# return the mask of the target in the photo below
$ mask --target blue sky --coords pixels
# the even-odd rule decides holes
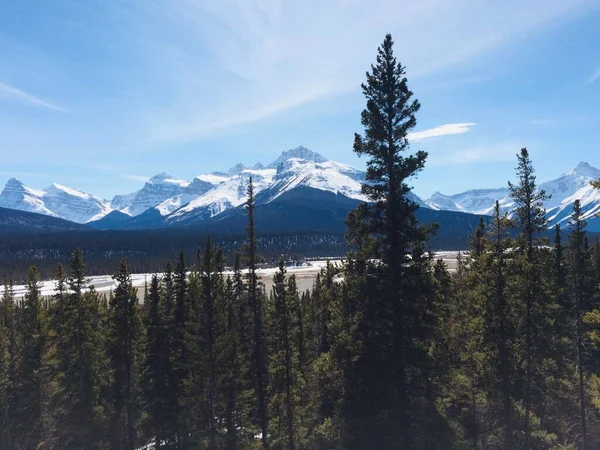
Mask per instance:
[[[500,2],[473,0],[219,0],[91,0],[1,1],[0,7],[0,184],[14,176],[36,189],[57,182],[108,198],[135,190],[152,174],[165,171],[188,180],[199,174],[227,168],[237,163],[272,162],[281,151],[303,145],[334,160],[364,167],[364,162],[352,153],[353,132],[361,132],[360,113],[365,103],[359,87],[386,32],[392,32],[397,57],[407,68],[410,87],[422,104],[411,148],[429,151],[427,167],[413,182],[416,193],[426,198],[436,190],[449,194],[472,188],[499,187],[512,177],[516,154],[523,145],[529,148],[540,180],[551,179],[584,160],[598,167],[600,163],[600,6],[599,0],[507,0]]]

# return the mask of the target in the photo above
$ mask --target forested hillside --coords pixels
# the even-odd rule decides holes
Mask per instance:
[[[86,265],[81,250],[75,250],[67,267],[56,267],[57,290],[51,298],[40,297],[39,272],[34,266],[26,273],[28,293],[18,304],[7,279],[0,305],[0,449],[300,449],[380,450],[385,449],[600,449],[600,242],[589,240],[579,201],[575,201],[567,230],[556,229],[553,241],[546,238],[545,192],[537,186],[533,163],[525,147],[517,154],[515,181],[507,186],[517,207],[511,220],[496,207],[491,221],[482,221],[469,239],[470,247],[452,274],[427,251],[436,226],[419,224],[416,204],[407,199],[409,179],[425,167],[426,152],[409,153],[408,132],[414,128],[420,105],[408,88],[404,68],[393,55],[393,40],[387,35],[362,88],[368,103],[362,115],[363,134],[355,134],[354,151],[367,158],[368,169],[363,191],[370,201],[355,208],[347,218],[347,239],[352,248],[341,267],[326,266],[310,290],[298,293],[294,277],[287,275],[282,261],[268,293],[255,272],[261,258],[256,226],[253,184],[249,182],[245,207],[246,233],[233,255],[234,275],[224,276],[225,252],[209,238],[193,258],[180,252],[144,289],[144,302],[139,304],[125,258],[115,276],[119,286],[107,297],[86,285]]]

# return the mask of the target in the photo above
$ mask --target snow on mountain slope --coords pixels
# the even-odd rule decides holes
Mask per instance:
[[[470,190],[459,194],[451,195],[445,195],[437,192],[425,202],[430,208],[437,210],[447,210],[471,213],[481,215],[489,215],[492,213],[496,200],[500,200],[500,205],[503,210],[511,209],[513,203],[509,196],[508,188],[500,188],[498,189],[490,189]]]
[[[200,196],[215,188],[215,186],[223,182],[223,181],[216,182],[213,177],[213,182],[209,182],[197,177],[183,189],[182,193],[176,195],[165,200],[155,207],[162,216],[166,216],[183,206],[194,200]]]
[[[140,190],[134,193],[123,196],[116,196],[111,203],[111,207],[132,216],[136,216],[160,204],[170,198],[184,193],[191,183],[184,180],[179,180],[166,173],[161,173],[150,178]]]
[[[0,207],[8,208],[22,211],[38,213],[47,215],[57,217],[55,213],[46,207],[44,200],[45,192],[41,190],[35,190],[27,187],[21,182],[15,178],[11,178],[6,184],[0,196]]]
[[[267,166],[267,168],[276,168],[282,163],[290,159],[295,158],[313,162],[318,163],[323,163],[328,162],[327,158],[302,146],[301,146],[285,151],[274,161]]]
[[[560,224],[563,229],[568,225],[570,216],[573,209],[573,204],[577,198],[580,202],[583,214],[582,218],[588,221],[588,229],[591,231],[600,231],[600,220],[596,219],[600,211],[600,190],[596,189],[588,184],[579,189],[572,195],[563,199],[558,205],[552,208],[548,208],[547,216],[552,226]]]
[[[327,191],[354,199],[366,201],[366,197],[361,192],[361,184],[357,179],[364,178],[364,174],[349,166],[336,163],[331,161],[319,162],[301,159],[297,157],[291,157],[278,165],[273,185],[269,187],[268,197],[262,200],[265,204],[275,199],[285,192],[301,186]]]
[[[78,223],[84,223],[98,219],[109,213],[111,210],[109,202],[86,193],[54,183],[44,190],[45,194],[44,201],[47,208],[54,212],[57,216],[70,221]]]
[[[23,211],[39,213],[55,217],[59,217],[77,223],[84,223],[102,217],[112,209],[106,201],[80,191],[57,184],[53,184],[43,190],[35,190],[27,187],[17,179],[10,179],[0,195],[0,206]]]
[[[545,190],[547,194],[551,195],[551,198],[545,205],[547,209],[554,208],[563,204],[572,204],[576,198],[571,198],[579,191],[578,198],[582,200],[594,194],[589,189],[591,180],[600,179],[600,170],[595,168],[584,162],[580,162],[577,166],[557,179],[546,182],[540,184],[540,189]]]
[[[166,224],[172,224],[187,220],[191,217],[198,218],[208,218],[221,213],[226,210],[241,204],[245,201],[248,183],[252,177],[255,194],[260,192],[272,183],[276,172],[274,169],[264,169],[260,170],[248,169],[244,169],[239,173],[227,179],[202,195],[199,196],[175,211],[166,218]]]
[[[584,162],[580,162],[576,167],[556,179],[542,183],[538,186],[552,197],[545,204],[550,228],[558,223],[565,225],[568,221],[575,200],[580,199],[585,219],[594,219],[594,222],[599,222],[594,215],[600,211],[600,192],[589,185],[591,180],[600,179],[600,170]],[[459,211],[487,215],[491,215],[496,199],[500,202],[502,210],[511,213],[514,208],[514,201],[510,198],[508,188],[473,190],[453,195],[445,195],[437,192],[425,202],[433,209]],[[593,224],[589,228],[594,230],[600,228],[600,225]]]
[[[293,189],[306,187],[345,196],[351,199],[364,201],[366,197],[361,193],[361,185],[365,180],[365,172],[348,165],[331,161],[317,153],[301,146],[284,152],[266,167],[259,163],[250,168],[238,163],[226,172],[215,172],[200,175],[191,181],[177,179],[166,173],[161,173],[149,179],[140,190],[126,195],[117,195],[109,202],[73,189],[57,184],[39,191],[28,188],[16,180],[10,180],[0,196],[0,206],[51,215],[82,223],[97,220],[116,210],[135,218],[145,213],[157,220],[163,217],[165,223],[185,222],[188,217],[210,217],[244,203],[248,180],[253,177],[255,194],[264,193],[259,200],[266,203]],[[411,192],[410,199],[423,206],[424,202]]]

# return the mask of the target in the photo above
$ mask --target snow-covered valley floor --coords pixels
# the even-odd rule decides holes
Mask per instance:
[[[313,282],[317,275],[326,265],[328,260],[321,260],[310,261],[310,265],[290,267],[286,267],[287,275],[295,275],[299,291],[301,292],[312,288]],[[86,278],[88,285],[93,286],[99,292],[107,293],[115,288],[116,282],[112,279],[112,275],[100,275]],[[436,258],[442,258],[451,272],[456,268],[456,259],[459,252],[455,251],[436,252]],[[274,267],[258,269],[258,274],[267,290],[271,289],[273,276],[278,269]],[[145,283],[150,281],[153,274],[149,273],[144,273],[140,274],[132,274],[133,287],[138,288],[138,291],[142,296]],[[41,294],[44,296],[50,296],[56,291],[56,283],[53,281],[42,281]],[[26,285],[15,285],[14,288],[15,297],[18,299],[22,298],[26,292]],[[329,260],[330,264],[339,264],[342,262],[339,260]],[[224,271],[225,276],[232,275],[233,271]]]

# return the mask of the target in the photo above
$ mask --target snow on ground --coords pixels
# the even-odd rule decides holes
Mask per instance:
[[[316,276],[328,263],[341,266],[342,260],[338,259],[321,259],[308,262],[312,265],[307,265],[291,267],[286,267],[286,274],[296,276],[299,291],[310,289]],[[98,292],[107,293],[116,288],[116,282],[112,279],[112,275],[100,275],[86,278],[88,285],[93,286]],[[273,275],[278,271],[278,267],[260,268],[257,273],[268,290],[271,287]],[[445,251],[441,252],[436,252],[436,258],[441,258],[448,266],[451,271],[456,267],[456,259],[459,252],[455,251]],[[133,286],[142,291],[146,282],[149,284],[151,279],[154,274],[150,273],[144,273],[140,274],[132,274],[132,278]],[[56,281],[43,281],[41,284],[41,296],[49,296],[54,294],[56,290]],[[14,285],[15,298],[19,299],[23,297],[27,291],[26,285]],[[225,276],[234,274],[232,270],[224,271]]]

